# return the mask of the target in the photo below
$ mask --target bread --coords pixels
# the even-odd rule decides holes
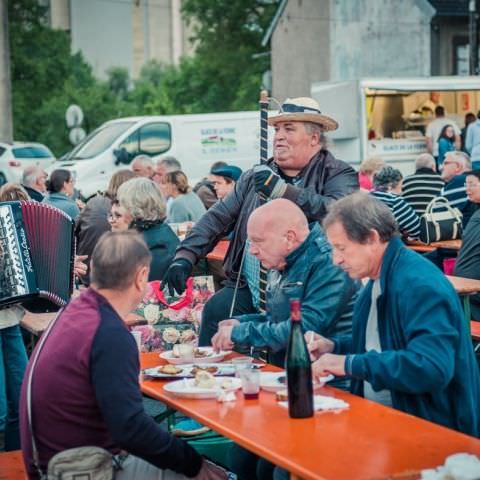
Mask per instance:
[[[218,367],[212,366],[203,366],[205,367],[198,366],[194,366],[191,371],[191,374],[196,375],[197,372],[203,371],[210,372],[208,373],[214,374],[218,371]]]
[[[182,372],[184,370],[174,365],[168,364],[159,368],[159,371],[164,374],[175,375]]]
[[[276,392],[276,400],[279,401],[287,401],[288,399],[288,391],[285,389],[283,389]]]
[[[196,387],[201,388],[210,389],[215,387],[216,385],[216,381],[214,376],[210,373],[202,370],[196,373],[194,383]]]

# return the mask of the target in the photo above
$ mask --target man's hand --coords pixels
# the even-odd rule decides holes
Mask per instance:
[[[212,345],[215,352],[222,351],[227,351],[232,349],[234,345],[231,340],[231,336],[234,325],[228,325],[224,326],[219,327],[218,331],[212,338]]]
[[[312,362],[318,359],[324,354],[333,352],[334,348],[334,343],[330,340],[312,331],[305,332],[305,338]]]
[[[315,379],[320,377],[324,377],[330,374],[337,376],[345,376],[345,363],[346,355],[338,355],[327,353],[325,353],[316,361],[312,365],[312,374]]]
[[[266,200],[271,199],[280,198],[284,195],[286,188],[286,182],[269,167],[265,165],[256,165],[254,169],[255,191]]]
[[[225,319],[227,320],[223,320],[218,323],[218,327],[231,326],[235,326],[240,324],[240,321],[237,319]]]
[[[87,273],[88,267],[86,263],[84,262],[88,257],[88,255],[76,255],[74,261],[74,273],[77,277],[81,277]]]
[[[204,460],[201,469],[198,474],[194,478],[194,480],[227,480],[228,476],[227,472],[222,468],[218,466],[207,460]]]
[[[193,269],[192,263],[186,259],[180,258],[173,261],[166,273],[163,281],[162,288],[166,285],[168,285],[170,295],[174,296],[174,289],[178,294],[182,294],[186,288],[186,282],[188,278],[191,274]]]

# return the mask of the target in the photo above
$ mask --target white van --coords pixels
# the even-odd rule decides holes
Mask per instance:
[[[89,135],[69,153],[56,162],[50,169],[66,168],[76,173],[76,186],[86,198],[106,188],[109,180],[115,170],[129,168],[133,158],[141,153],[154,157],[171,155],[179,160],[192,185],[209,173],[211,164],[217,161],[224,161],[238,166],[244,170],[250,168],[259,161],[260,112],[243,112],[166,116],[150,116],[122,118],[106,122]],[[273,130],[268,129],[271,140]]]

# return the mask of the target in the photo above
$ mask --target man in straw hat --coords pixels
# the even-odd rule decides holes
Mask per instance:
[[[259,302],[259,261],[248,252],[247,239],[247,222],[251,212],[260,205],[262,199],[286,198],[297,204],[303,211],[309,221],[320,221],[326,214],[328,204],[358,189],[357,173],[348,165],[334,158],[325,145],[324,132],[335,130],[338,126],[336,121],[320,112],[318,103],[314,99],[301,97],[286,100],[278,114],[270,117],[268,123],[275,128],[274,143],[274,156],[264,165],[258,165],[244,173],[235,185],[235,189],[220,202],[216,203],[199,221],[178,248],[175,259],[167,272],[165,280],[169,287],[182,292],[196,262],[212,250],[219,239],[233,232],[233,237],[224,264],[227,280],[225,286],[212,297],[204,308],[200,337],[200,345],[210,345],[212,336],[216,333],[218,322],[234,315],[258,312]]]

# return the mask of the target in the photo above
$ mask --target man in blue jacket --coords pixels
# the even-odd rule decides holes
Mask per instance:
[[[301,301],[302,324],[305,331],[311,330],[328,336],[350,334],[351,328],[353,304],[352,300],[358,287],[341,269],[332,263],[331,249],[318,222],[309,226],[306,216],[298,206],[286,199],[276,199],[258,208],[251,214],[247,227],[250,251],[269,271],[266,302],[267,313],[245,314],[220,322],[218,331],[212,339],[213,346],[218,349],[231,349],[234,344],[258,347],[269,347],[273,353],[270,362],[283,367],[290,330],[290,299],[297,298]]]
[[[314,376],[329,374],[351,377],[351,391],[372,400],[473,436],[480,435],[480,377],[468,329],[457,294],[448,280],[434,265],[403,245],[398,236],[396,223],[389,209],[378,201],[362,193],[356,193],[335,203],[324,220],[325,232],[333,248],[333,260],[353,278],[369,278],[367,285],[360,295],[354,310],[352,335],[327,338],[317,336],[311,348],[312,357],[318,358],[313,365]]]

